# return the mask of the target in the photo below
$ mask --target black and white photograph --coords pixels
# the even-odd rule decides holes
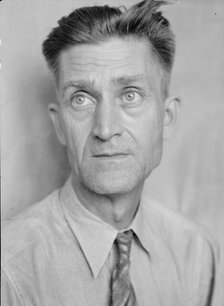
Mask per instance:
[[[1,306],[224,306],[224,2],[219,0],[100,0],[2,0],[1,7],[1,192],[2,227],[1,244]]]

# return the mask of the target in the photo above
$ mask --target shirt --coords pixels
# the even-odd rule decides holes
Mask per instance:
[[[116,253],[114,244],[118,231],[87,210],[78,200],[69,178],[62,189],[57,190],[42,201],[32,206],[7,222],[3,230],[2,271],[2,305],[7,306],[19,305],[64,306],[101,306],[109,305],[111,290],[110,291],[112,271],[116,263]],[[213,292],[215,273],[215,258],[213,246],[205,233],[195,225],[180,215],[159,204],[142,197],[138,210],[129,228],[134,232],[130,256],[130,276],[138,302],[139,306],[183,306],[210,305]]]

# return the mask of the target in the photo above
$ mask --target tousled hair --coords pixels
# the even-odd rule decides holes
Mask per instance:
[[[50,69],[54,72],[56,79],[58,78],[59,71],[59,58],[61,51],[75,45],[97,43],[101,42],[113,37],[123,38],[127,37],[131,37],[139,39],[148,39],[154,56],[162,70],[165,77],[165,91],[167,91],[174,58],[175,48],[175,40],[168,21],[159,10],[160,6],[168,4],[167,0],[145,0],[133,6],[128,10],[124,7],[117,8],[106,5],[102,6],[85,7],[77,9],[72,12],[67,16],[61,18],[58,22],[58,26],[53,29],[43,43],[42,47],[43,53]]]

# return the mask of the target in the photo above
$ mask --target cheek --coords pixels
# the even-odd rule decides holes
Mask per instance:
[[[62,118],[63,130],[65,134],[67,146],[67,150],[70,158],[72,158],[73,162],[77,160],[80,164],[82,159],[84,148],[91,130],[91,123],[89,119],[85,118],[80,118],[67,110],[65,110],[62,114]]]
[[[160,158],[162,146],[163,117],[163,113],[162,110],[152,105],[147,105],[144,110],[136,116],[132,118],[132,119],[129,125],[130,127],[130,132],[135,140],[139,154],[143,159],[145,164],[151,163],[156,159]]]

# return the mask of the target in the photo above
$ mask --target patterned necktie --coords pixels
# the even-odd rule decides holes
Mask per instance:
[[[112,274],[112,306],[138,306],[136,299],[134,289],[130,281],[129,274],[129,267],[130,263],[129,258],[132,238],[133,234],[132,230],[129,230],[123,233],[119,233],[116,238],[115,243],[118,249],[118,263]]]

